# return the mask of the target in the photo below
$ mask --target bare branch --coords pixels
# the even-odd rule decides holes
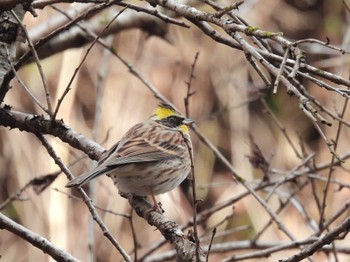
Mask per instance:
[[[280,262],[295,262],[300,261],[305,258],[311,255],[324,246],[329,244],[341,236],[341,234],[345,233],[345,235],[349,232],[350,228],[350,217],[346,218],[343,223],[334,229],[332,230],[309,246],[298,253],[290,257],[285,259],[281,259]]]
[[[44,116],[28,114],[12,110],[8,107],[0,107],[0,126],[9,127],[12,129],[17,127],[17,129],[35,134],[49,134],[58,138],[67,143],[71,146],[84,152],[92,159],[98,160],[101,155],[105,150],[105,149],[96,143],[88,139],[63,123],[63,121],[52,121],[48,118]]]
[[[39,249],[48,254],[57,261],[77,262],[79,261],[68,253],[56,246],[48,240],[38,234],[33,232],[19,224],[10,219],[1,213],[0,214],[0,228],[9,231],[27,241]]]

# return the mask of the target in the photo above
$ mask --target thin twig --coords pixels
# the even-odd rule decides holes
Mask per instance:
[[[300,159],[302,159],[302,157],[300,153],[297,149],[295,145],[293,144],[292,140],[288,134],[286,129],[278,119],[276,116],[269,107],[265,99],[263,98],[260,99],[265,109],[267,114],[271,116],[272,119],[280,130],[293,150],[296,156]]]
[[[292,192],[288,198],[283,202],[281,203],[279,207],[276,211],[276,214],[280,214],[290,203],[290,200],[298,193],[307,185],[308,185],[308,182],[304,182],[302,185],[298,186],[298,188]],[[269,227],[273,222],[271,218],[270,219],[261,229],[254,237],[254,238],[250,240],[254,243],[256,243],[261,236]]]
[[[237,10],[239,6],[243,4],[245,2],[243,1],[238,1],[229,6],[225,7],[220,10],[215,14],[213,15],[218,18],[219,18],[228,13],[231,13],[232,10]]]
[[[95,113],[93,126],[92,131],[92,138],[94,141],[98,141],[99,135],[102,106],[102,102],[104,97],[104,88],[109,67],[109,59],[111,54],[108,50],[104,49],[100,69],[97,74],[97,81],[96,86],[97,92],[96,96]],[[89,217],[88,226],[88,231],[89,261],[94,261],[96,260],[95,256],[96,252],[95,231],[95,225],[92,217]],[[89,184],[90,196],[93,201],[95,200],[96,192],[96,180],[92,180]],[[115,36],[111,35],[106,38],[107,44],[112,44],[114,37]],[[92,168],[96,166],[96,161],[92,161],[90,166]]]
[[[129,214],[122,213],[113,211],[109,209],[106,209],[102,207],[98,206],[94,204],[93,205],[96,209],[108,214],[110,214],[116,216],[125,217],[123,218],[129,219],[131,218]],[[65,195],[70,199],[77,201],[84,201],[80,198],[75,196],[76,195],[70,194],[61,190],[57,188],[51,188],[52,190],[64,195]]]
[[[329,41],[326,42],[318,40],[318,39],[309,38],[307,39],[303,39],[295,41],[293,44],[295,46],[299,45],[303,43],[316,43],[321,45],[339,52],[342,54],[350,54],[350,52],[341,48],[339,48],[335,46],[329,44]]]
[[[7,50],[8,54],[7,59],[8,57],[8,62],[10,65],[12,71],[20,85],[24,90],[40,108],[49,115],[51,114],[51,112],[41,104],[39,100],[34,96],[30,90],[26,85],[18,74],[14,67],[14,66],[10,58],[8,48]]]
[[[108,229],[99,216],[91,200],[82,188],[79,186],[80,187],[76,187],[76,189],[80,194],[84,202],[88,207],[91,214],[94,219],[100,227],[102,231],[104,236],[108,239],[119,252],[123,257],[125,261],[129,261],[131,262],[131,258],[118,242],[114,238],[110,233]],[[50,144],[43,135],[39,134],[37,134],[38,139],[40,140],[47,151],[48,153],[52,158],[55,162],[71,181],[74,177],[69,170],[64,164],[56,153],[55,151]]]
[[[321,208],[319,224],[319,228],[322,230],[323,228],[326,204],[329,188],[330,180],[331,180],[334,169],[333,168],[335,160],[338,159],[339,161],[339,157],[334,154],[332,154],[332,158],[330,164],[327,180],[325,187],[323,190],[323,196]],[[338,145],[343,125],[341,122],[338,122],[338,126],[336,135],[334,143],[334,151],[336,150]],[[344,118],[348,104],[349,99],[345,99],[342,111],[340,114],[340,118]]]
[[[217,231],[215,227],[212,231],[212,234],[211,239],[209,244],[206,258],[206,262],[209,262],[209,257],[213,241],[216,234],[216,230]]]
[[[42,68],[41,63],[33,43],[32,42],[30,37],[26,28],[13,10],[10,10],[11,13],[17,21],[24,33],[28,42],[31,51],[35,59],[36,64],[41,78],[45,93],[48,108],[47,111],[52,120],[53,119],[54,119],[52,114],[53,114],[50,94],[47,82]]]
[[[132,218],[133,213],[131,213],[130,222],[132,237],[134,248],[134,261],[139,261],[138,258],[138,249],[139,245],[137,239],[137,235],[136,231]]]
[[[285,259],[281,259],[280,262],[296,262],[300,261],[305,258],[310,256],[324,246],[330,244],[342,234],[344,233],[347,234],[350,230],[350,217],[349,217],[344,220],[344,222],[329,232],[324,236],[319,238],[319,239],[309,246],[303,249],[298,253],[290,257]]]
[[[111,20],[97,36],[92,42],[85,53],[81,61],[76,69],[75,69],[73,74],[65,90],[58,101],[56,108],[53,115],[53,119],[56,119],[57,114],[62,103],[65,97],[68,93],[70,91],[70,87],[74,80],[81,67],[85,61],[92,48],[102,35],[120,14],[121,14],[128,8],[126,7],[125,7],[114,16]]]
[[[278,182],[275,183],[273,188],[270,191],[265,200],[266,201],[268,201],[274,192],[279,186],[283,184],[289,179],[290,179],[290,176],[294,176],[294,172],[301,168],[302,166],[306,165],[309,161],[315,157],[315,154],[310,154],[309,156],[304,159],[303,160],[300,164],[295,166],[290,172],[291,173],[284,177],[284,180],[282,180]]]
[[[196,248],[195,247],[196,262],[200,262],[200,241],[198,236],[197,213],[197,208],[199,201],[197,200],[196,191],[196,183],[194,166],[193,155],[193,150],[191,146],[190,145],[190,141],[187,140],[185,136],[181,133],[186,144],[186,145],[190,159],[191,165],[191,180],[192,188],[193,208],[193,232]]]
[[[273,94],[276,94],[279,84],[282,73],[283,74],[286,63],[287,60],[289,55],[290,49],[290,47],[288,46],[285,51],[285,55],[284,56],[277,75],[273,86]]]
[[[189,80],[185,82],[187,86],[187,93],[185,98],[184,99],[184,103],[185,107],[186,117],[189,117],[189,101],[190,97],[194,95],[195,94],[195,90],[194,92],[191,92],[191,88],[192,80],[195,78],[194,71],[199,55],[199,52],[197,51],[194,58],[193,64],[191,65],[191,69],[190,73]]]

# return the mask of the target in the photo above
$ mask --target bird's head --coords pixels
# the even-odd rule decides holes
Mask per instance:
[[[165,126],[178,129],[186,133],[189,131],[188,126],[194,122],[194,120],[185,117],[178,112],[171,106],[167,104],[163,103],[158,105],[158,106],[151,117],[154,120]]]

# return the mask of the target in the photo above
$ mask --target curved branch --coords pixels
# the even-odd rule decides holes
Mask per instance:
[[[8,127],[12,129],[17,127],[17,129],[35,134],[48,134],[54,136],[58,138],[62,141],[77,149],[82,151],[88,155],[91,159],[98,160],[102,154],[105,150],[103,147],[91,140],[90,140],[70,127],[64,124],[63,120],[51,121],[49,118],[42,115],[35,115],[19,112],[12,110],[8,107],[0,107],[0,126]]]
[[[63,250],[53,244],[47,239],[33,232],[19,224],[10,219],[1,213],[0,214],[0,229],[3,229],[9,231],[25,240],[31,244],[49,255],[57,261],[77,262],[78,260]]]
[[[300,261],[305,258],[310,256],[324,246],[329,244],[333,242],[335,240],[340,237],[341,234],[346,234],[341,237],[345,237],[345,235],[349,232],[350,228],[350,217],[348,217],[343,223],[322,237],[319,238],[319,239],[309,246],[305,248],[298,253],[288,258],[279,260],[281,262],[293,262]]]
[[[152,209],[152,205],[146,201],[143,197],[132,197],[128,195],[127,196],[130,204],[139,216],[143,218],[147,221],[149,225],[155,226],[168,241],[174,245],[177,253],[177,261],[194,261],[194,259],[196,256],[196,243],[183,233],[180,227],[177,223],[173,222],[157,212],[148,212]],[[202,249],[199,247],[199,262],[205,261],[205,255]],[[191,257],[193,260],[189,260]]]
[[[51,19],[53,26],[51,30],[42,26],[33,29],[34,38],[33,42],[38,43],[45,42],[37,52],[41,59],[48,57],[68,49],[80,47],[92,42],[94,39],[85,32],[88,31],[98,34],[103,31],[105,27],[117,12],[108,12],[107,14],[97,15],[86,21],[83,20],[86,18],[84,14],[89,11],[89,9],[79,9],[75,9],[68,13],[60,12],[64,13],[64,17],[61,15],[57,17],[56,16]],[[171,41],[170,37],[168,34],[168,24],[157,17],[143,12],[138,13],[132,10],[128,9],[102,33],[102,37],[115,34],[132,29],[140,29],[147,33],[148,35],[157,36],[166,40],[167,41]],[[25,54],[29,51],[27,47],[20,49],[18,55],[21,56]],[[73,11],[81,13],[76,18]],[[63,23],[59,28],[55,27],[58,23]],[[105,7],[102,3],[100,7]],[[51,24],[50,20],[47,24]],[[99,12],[101,10],[96,8]],[[52,37],[53,33],[55,37]]]

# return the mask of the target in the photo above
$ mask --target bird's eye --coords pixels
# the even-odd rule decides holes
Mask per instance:
[[[182,121],[185,119],[179,116],[177,116],[173,115],[175,116],[170,116],[166,119],[167,121],[170,125],[171,126],[176,127],[182,124]]]
[[[170,120],[168,121],[174,122],[178,119],[177,118],[176,116],[171,116],[167,118]]]

